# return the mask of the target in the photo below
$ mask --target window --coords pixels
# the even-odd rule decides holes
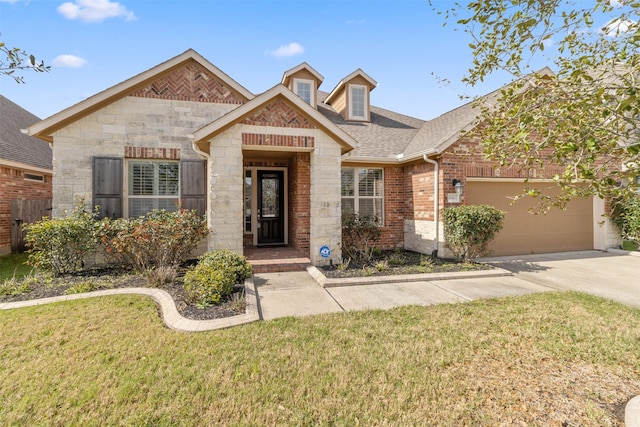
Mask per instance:
[[[350,96],[349,119],[367,120],[368,113],[366,103],[366,87],[361,85],[349,85]]]
[[[24,178],[25,180],[36,181],[44,182],[44,175],[37,175],[28,173],[24,173]]]
[[[179,162],[137,160],[128,162],[128,217],[134,217],[141,216],[154,209],[164,209],[170,211],[176,211],[179,201]]]
[[[384,220],[383,201],[383,169],[357,168],[342,168],[341,175],[342,215],[357,213],[368,216],[376,217],[382,225]]]
[[[294,92],[307,103],[313,106],[313,82],[310,80],[294,79]]]

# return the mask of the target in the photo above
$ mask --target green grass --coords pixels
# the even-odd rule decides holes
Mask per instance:
[[[623,250],[634,251],[638,251],[639,249],[638,243],[631,241],[624,241],[623,244]]]
[[[12,254],[0,257],[0,282],[14,277],[19,278],[29,275],[33,271],[33,267],[26,265],[25,263],[27,259],[27,254]]]
[[[153,303],[148,298],[133,296],[104,297],[0,312],[0,425],[131,425],[135,426],[268,425],[314,426],[319,425],[562,425],[616,425],[614,411],[640,389],[640,310],[579,293],[545,293],[522,297],[426,307],[404,307],[388,311],[365,311],[260,322],[223,330],[188,334],[171,331],[164,326]]]

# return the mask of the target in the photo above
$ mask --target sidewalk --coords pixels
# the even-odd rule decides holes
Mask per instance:
[[[301,316],[357,310],[374,309],[387,309],[404,305],[427,305],[462,302],[482,298],[513,296],[553,290],[549,287],[532,283],[509,276],[486,277],[470,274],[466,277],[447,280],[419,280],[411,282],[393,283],[377,283],[366,285],[322,288],[307,272],[286,272],[284,273],[263,273],[254,275],[254,279],[261,318],[265,320],[288,316]]]

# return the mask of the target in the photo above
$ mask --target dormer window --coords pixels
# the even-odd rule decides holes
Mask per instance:
[[[328,96],[324,99],[324,103],[333,107],[345,120],[350,121],[368,122],[371,120],[370,115],[370,93],[376,87],[377,82],[360,69],[358,69],[340,81]]]
[[[366,91],[366,86],[360,85],[349,85],[349,89],[350,103],[349,119],[356,120],[367,120],[368,116],[367,112]]]
[[[312,106],[315,105],[313,97],[314,92],[313,87],[313,81],[304,79],[300,79],[294,78],[294,92],[307,103]]]
[[[322,84],[323,78],[319,73],[306,63],[303,63],[285,72],[283,76],[282,83],[286,87],[301,98],[305,102],[315,109],[317,105],[317,91],[321,84]]]

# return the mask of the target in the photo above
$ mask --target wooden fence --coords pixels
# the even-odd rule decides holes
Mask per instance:
[[[11,200],[11,252],[23,252],[25,249],[25,241],[26,233],[23,229],[23,225],[39,221],[45,216],[51,216],[52,199],[39,199],[35,200]]]

